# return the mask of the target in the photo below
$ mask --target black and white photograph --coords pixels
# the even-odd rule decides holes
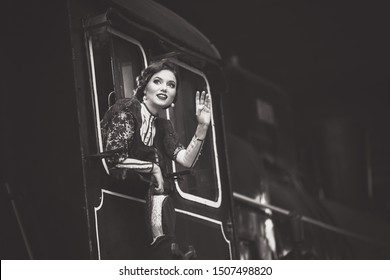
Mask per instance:
[[[6,0],[3,4],[2,28],[1,137],[1,260],[194,260],[277,260],[390,260],[390,98],[390,24],[388,10],[382,1],[236,0],[54,0],[19,1]],[[213,275],[233,275],[230,270],[214,268]],[[260,268],[246,267],[247,271],[260,276]]]

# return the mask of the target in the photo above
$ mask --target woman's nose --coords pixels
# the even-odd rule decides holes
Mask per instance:
[[[167,85],[163,83],[161,86],[161,90],[165,92],[167,91]]]

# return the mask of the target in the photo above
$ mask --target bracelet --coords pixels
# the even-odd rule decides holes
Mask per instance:
[[[199,137],[195,134],[194,135],[195,140],[203,142],[201,141],[204,141],[204,139],[197,138]]]

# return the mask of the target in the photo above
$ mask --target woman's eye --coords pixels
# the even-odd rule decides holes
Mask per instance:
[[[155,79],[153,82],[156,84],[161,84],[161,81],[159,79]]]
[[[176,87],[177,86],[173,83],[169,83],[168,86],[172,88],[172,89]]]

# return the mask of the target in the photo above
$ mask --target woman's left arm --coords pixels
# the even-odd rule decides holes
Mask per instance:
[[[196,93],[196,115],[198,123],[197,128],[195,134],[192,139],[187,148],[182,150],[177,154],[176,161],[185,167],[193,167],[197,160],[199,156],[201,149],[203,145],[203,142],[206,137],[207,131],[211,121],[211,102],[209,94],[204,91],[201,94],[198,90]]]

